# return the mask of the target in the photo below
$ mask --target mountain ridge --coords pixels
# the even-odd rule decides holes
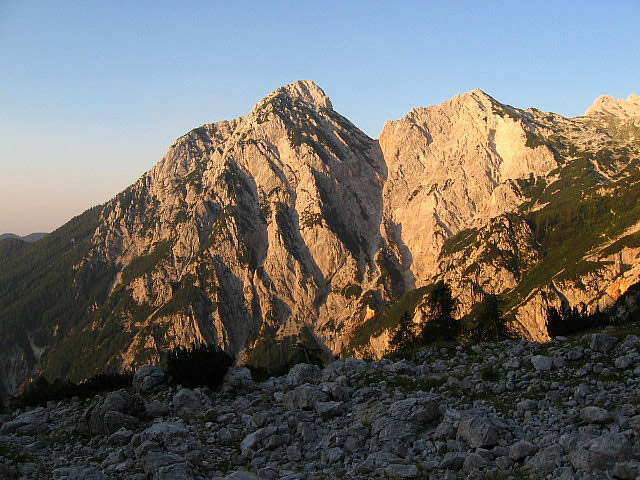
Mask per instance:
[[[640,158],[634,122],[604,114],[569,119],[533,109],[523,110],[502,104],[478,88],[437,105],[412,109],[401,119],[387,122],[377,141],[372,139],[335,111],[327,95],[311,81],[301,81],[279,88],[259,101],[245,117],[200,126],[177,139],[158,163],[112,200],[83,214],[42,241],[40,257],[29,259],[31,248],[24,248],[0,277],[0,328],[10,338],[0,359],[0,384],[12,392],[35,371],[79,380],[88,376],[99,367],[120,370],[148,362],[158,363],[167,349],[196,342],[216,343],[243,361],[262,368],[286,357],[293,344],[300,343],[323,358],[343,352],[378,358],[387,348],[392,326],[381,319],[384,312],[407,295],[442,279],[450,283],[458,301],[457,318],[464,318],[487,293],[505,295],[513,323],[529,338],[546,340],[545,308],[584,303],[588,309],[610,307],[637,279],[635,237],[630,229],[640,218],[632,204],[637,195],[635,166]],[[584,234],[575,221],[594,230],[587,246],[609,252],[604,260],[586,260],[595,251],[573,245],[572,256],[560,256],[570,245],[561,239],[566,232]],[[35,272],[48,263],[46,251],[59,252],[58,272],[36,277],[17,264],[27,262]],[[429,316],[423,298],[414,293],[408,308],[418,323]],[[576,281],[557,280],[567,261],[582,265]],[[609,226],[591,220],[603,217],[606,207],[617,213]],[[593,277],[588,287],[579,287],[584,272]],[[365,326],[369,332],[362,343],[353,342]],[[66,285],[63,296],[49,293]],[[20,270],[27,278],[13,285]],[[608,235],[611,243],[605,246],[599,236]]]
[[[30,234],[23,236],[11,233],[6,233],[0,234],[0,241],[9,238],[19,239],[28,243],[32,243],[42,238],[48,234],[44,232],[35,232]]]

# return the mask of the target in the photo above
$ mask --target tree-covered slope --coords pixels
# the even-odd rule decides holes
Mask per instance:
[[[18,238],[7,237],[0,240],[0,259],[11,256],[17,252],[22,248],[28,244],[28,243]]]

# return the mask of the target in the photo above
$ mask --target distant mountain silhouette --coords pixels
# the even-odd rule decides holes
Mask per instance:
[[[19,239],[25,242],[30,243],[36,242],[48,234],[44,232],[38,232],[36,233],[32,233],[23,237],[12,233],[8,233],[0,234],[0,241],[9,238],[15,239]]]

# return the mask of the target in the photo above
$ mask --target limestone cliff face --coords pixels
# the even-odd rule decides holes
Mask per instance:
[[[265,330],[278,337],[299,333],[303,325],[312,324],[314,333],[332,350],[339,350],[342,340],[334,327],[354,320],[354,301],[344,295],[350,284],[375,289],[378,269],[374,260],[384,242],[378,233],[382,211],[382,187],[387,171],[377,144],[335,111],[326,95],[313,82],[303,81],[282,87],[259,102],[245,118],[202,126],[179,139],[169,150],[162,161],[107,206],[93,240],[94,254],[118,265],[121,270],[111,288],[129,291],[136,305],[152,305],[153,311],[145,318],[134,319],[133,308],[124,312],[133,340],[119,360],[123,366],[143,360],[139,352],[153,352],[171,345],[204,341],[215,343],[238,355]],[[165,333],[158,339],[157,326],[162,325]],[[179,298],[187,289],[194,298]],[[149,259],[140,270],[140,258]]]
[[[553,153],[546,145],[527,147],[527,133],[535,132],[535,126],[513,110],[500,104],[480,90],[475,90],[464,95],[459,95],[441,105],[415,109],[400,120],[386,123],[379,140],[389,171],[384,190],[385,204],[384,231],[390,242],[396,246],[408,279],[418,287],[431,282],[437,273],[438,257],[445,240],[463,230],[487,224],[490,220],[514,209],[522,203],[522,197],[512,180],[544,176],[557,166]]]
[[[384,189],[383,235],[399,258],[404,278],[411,287],[421,287],[445,279],[457,300],[456,317],[463,318],[488,294],[502,294],[508,316],[523,336],[540,341],[549,340],[546,325],[548,307],[583,307],[589,312],[610,308],[638,281],[637,214],[636,209],[640,128],[637,119],[637,96],[617,101],[605,96],[597,100],[584,117],[570,119],[532,109],[525,111],[501,104],[477,89],[436,106],[412,110],[402,120],[387,122],[379,140],[389,173]],[[358,344],[354,351],[378,358],[388,351],[389,331],[395,327],[378,327],[367,345]],[[411,304],[416,324],[428,317],[425,297]]]
[[[500,294],[515,325],[529,338],[545,340],[547,307],[584,305],[589,309],[610,307],[640,279],[640,206],[640,126],[637,120],[637,96],[624,101],[600,97],[583,117],[571,119],[533,109],[522,110],[502,104],[478,89],[437,105],[412,110],[400,120],[387,122],[376,142],[335,111],[327,95],[311,81],[301,81],[282,87],[261,100],[245,117],[200,126],[178,139],[157,165],[108,203],[80,217],[47,240],[67,273],[47,286],[38,279],[38,288],[49,296],[35,307],[14,306],[9,299],[15,280],[0,289],[0,313],[29,315],[27,327],[12,329],[1,359],[0,382],[9,393],[36,371],[79,379],[106,368],[125,368],[157,360],[170,347],[204,342],[218,344],[244,361],[268,365],[279,345],[285,349],[305,342],[305,354],[354,353],[378,357],[386,351],[396,320],[386,314],[394,304],[413,312],[416,323],[428,316],[424,294],[431,283],[445,279],[457,300],[456,318],[466,317],[487,294]]]

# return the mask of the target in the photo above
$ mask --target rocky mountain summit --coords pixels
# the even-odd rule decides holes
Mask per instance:
[[[62,479],[123,480],[203,479],[252,480],[420,478],[429,479],[636,479],[640,474],[640,340],[639,336],[607,330],[570,340],[563,338],[544,344],[523,340],[480,345],[466,344],[420,350],[407,359],[374,361],[340,359],[323,368],[299,363],[284,376],[256,383],[247,368],[231,368],[219,390],[167,387],[165,375],[161,368],[148,365],[136,371],[132,387],[83,400],[77,398],[0,417],[0,478],[11,480]]]
[[[178,139],[158,164],[109,202],[85,212],[35,244],[10,251],[0,272],[0,397],[14,392],[35,373],[81,381],[102,370],[122,370],[159,362],[172,347],[202,343],[217,344],[243,364],[267,369],[289,362],[293,351],[301,357],[327,362],[335,355],[380,359],[387,349],[400,312],[406,311],[419,323],[430,316],[425,296],[434,283],[446,280],[457,302],[455,318],[472,323],[476,306],[489,295],[499,295],[514,329],[530,340],[546,341],[548,309],[610,310],[622,318],[635,308],[629,290],[640,281],[640,125],[635,114],[637,96],[625,100],[599,99],[585,116],[571,119],[533,109],[523,110],[503,104],[477,89],[437,105],[413,109],[403,119],[387,122],[377,141],[370,138],[337,112],[323,90],[309,80],[284,86],[261,99],[245,117],[200,126]]]
[[[590,115],[594,116],[598,115],[619,117],[621,118],[640,117],[640,96],[633,94],[626,99],[615,99],[612,97],[604,95],[597,98],[592,106],[586,110],[585,115]]]

